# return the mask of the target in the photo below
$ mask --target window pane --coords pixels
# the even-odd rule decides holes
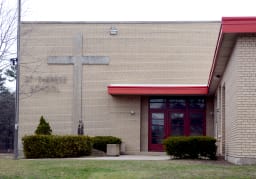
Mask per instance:
[[[165,101],[165,99],[150,99],[150,103],[164,103]]]
[[[174,136],[183,136],[184,134],[184,113],[171,113],[171,135]]]
[[[190,135],[193,136],[199,136],[203,135],[203,122],[204,114],[202,113],[191,113],[190,116]]]
[[[156,119],[154,120],[159,119],[157,120],[162,119],[163,121],[164,117],[164,113],[152,113],[152,120]]]
[[[205,107],[205,99],[203,98],[191,98],[193,99],[189,99],[189,107],[192,109],[204,109]]]
[[[164,126],[162,125],[152,125],[152,144],[161,144],[162,141],[164,137]]]
[[[154,137],[163,138],[164,134],[164,126],[157,125],[153,125],[152,128],[152,136]]]
[[[164,120],[154,120],[153,118],[152,123],[152,125],[164,125]]]
[[[150,109],[163,109],[165,107],[165,103],[150,103]]]
[[[151,132],[152,138],[152,144],[161,144],[164,137],[164,113],[153,113],[151,114],[152,120]]]
[[[184,134],[184,127],[182,126],[174,126],[176,127],[172,127],[172,136],[183,136]]]
[[[191,126],[190,129],[190,136],[202,136],[203,135],[203,131],[202,126]]]
[[[186,100],[184,99],[169,99],[169,105],[171,109],[185,109],[186,107]]]
[[[165,107],[165,101],[167,100],[163,99],[159,98],[161,99],[150,99],[150,109],[161,109]]]

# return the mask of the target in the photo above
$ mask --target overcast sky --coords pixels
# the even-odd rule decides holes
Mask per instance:
[[[23,16],[23,20],[30,21],[183,21],[190,20],[194,21],[209,20],[221,20],[221,16],[256,16],[256,0],[21,0],[25,2],[23,9],[27,13]],[[18,0],[11,0],[16,1]]]

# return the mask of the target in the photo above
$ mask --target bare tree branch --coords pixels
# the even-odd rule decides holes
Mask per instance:
[[[10,56],[16,54],[16,50],[14,44],[16,43],[17,37],[16,31],[17,27],[17,8],[15,7],[9,7],[7,2],[9,1],[5,0],[1,0],[0,7],[0,64],[10,58]],[[0,67],[1,71],[5,65],[1,66]]]

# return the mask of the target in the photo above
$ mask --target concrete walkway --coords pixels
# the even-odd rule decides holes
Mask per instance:
[[[170,156],[167,155],[162,153],[152,153],[152,155],[148,154],[129,155],[111,156],[91,156],[76,158],[63,158],[61,159],[65,159],[63,160],[68,159],[85,160],[142,160],[147,161],[145,160],[151,161],[168,160],[170,160]],[[0,159],[13,159],[13,154],[0,154]],[[20,159],[24,159],[22,156]]]
[[[147,160],[151,161],[164,160],[170,160],[170,156],[164,155],[157,156],[143,155],[122,155],[118,156],[106,156],[94,157],[88,156],[90,157],[77,158],[75,159],[84,160],[145,160],[143,161]]]

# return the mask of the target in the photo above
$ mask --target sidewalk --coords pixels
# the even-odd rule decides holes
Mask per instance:
[[[170,156],[164,155],[158,156],[142,155],[122,155],[118,156],[104,156],[94,157],[90,156],[88,157],[78,158],[76,159],[83,160],[145,160],[143,161],[147,160],[151,161],[154,160],[152,161],[163,160],[170,160]]]

